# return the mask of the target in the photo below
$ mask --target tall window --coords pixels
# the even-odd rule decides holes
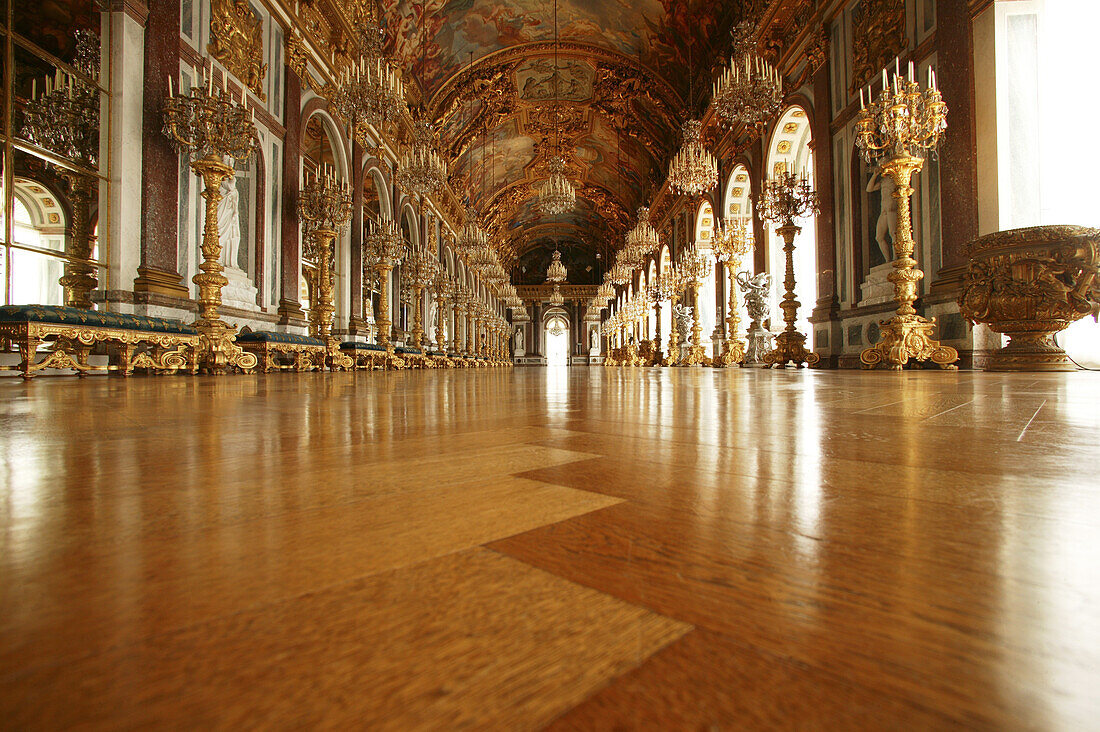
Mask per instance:
[[[107,263],[98,259],[97,234],[106,235],[110,220],[100,213],[108,210],[107,129],[110,108],[109,29],[93,0],[74,0],[50,5],[51,13],[43,13],[39,3],[16,1],[0,2],[0,42],[3,48],[2,103],[4,124],[0,128],[0,302],[6,304],[61,304],[64,296],[60,279],[65,273],[67,261],[81,260],[95,278],[98,289],[106,289]]]

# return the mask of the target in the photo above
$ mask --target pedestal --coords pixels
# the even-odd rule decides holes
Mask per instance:
[[[892,263],[886,263],[872,268],[865,280],[861,285],[861,299],[858,304],[861,307],[894,301],[894,285],[888,278],[894,268]]]

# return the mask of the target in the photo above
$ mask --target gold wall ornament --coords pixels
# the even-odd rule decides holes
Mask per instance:
[[[1011,342],[991,356],[988,369],[995,371],[1072,371],[1076,369],[1063,350],[1053,342],[1052,336],[1100,307],[1100,285],[1096,273],[1100,265],[1100,229],[1061,225],[1034,227],[996,232],[973,240],[968,247],[969,264],[958,301],[962,314],[972,323],[985,323],[994,331],[1009,336]]]
[[[786,324],[785,330],[776,337],[776,348],[765,355],[764,362],[779,369],[790,362],[799,368],[816,365],[820,359],[819,355],[805,347],[806,336],[797,330],[796,325],[799,303],[795,294],[796,282],[793,263],[794,239],[802,228],[794,224],[794,220],[817,212],[819,203],[816,192],[812,189],[806,176],[798,176],[789,172],[781,172],[775,178],[767,180],[757,203],[761,218],[780,224],[775,231],[784,240],[785,268],[784,288],[785,293],[780,305]]]
[[[856,122],[857,144],[866,163],[885,156],[880,165],[882,174],[891,178],[895,185],[893,196],[898,204],[897,233],[894,243],[895,260],[888,278],[895,286],[896,315],[880,323],[880,341],[860,353],[863,368],[873,368],[880,364],[899,371],[909,360],[930,360],[946,369],[955,369],[959,353],[953,348],[942,345],[932,338],[936,320],[919,316],[912,304],[917,298],[917,285],[924,276],[913,257],[915,246],[912,230],[910,206],[912,176],[923,168],[923,152],[935,148],[946,125],[947,107],[936,87],[934,71],[929,70],[928,88],[922,91],[910,63],[908,80],[901,77],[899,68],[890,80],[883,71],[883,94],[865,106],[861,90],[861,109]]]
[[[907,44],[905,32],[905,0],[861,0],[852,17],[852,82],[848,94],[855,94],[858,89],[866,84],[877,71],[887,67],[892,59],[898,56]]]
[[[210,0],[211,8],[210,33],[211,39],[206,50],[237,77],[261,100],[267,100],[262,90],[267,67],[263,62],[263,22],[255,13],[247,0]]]
[[[292,30],[285,35],[285,55],[287,64],[305,88],[309,89],[313,87],[313,80],[308,71],[309,53],[303,41],[296,31]]]

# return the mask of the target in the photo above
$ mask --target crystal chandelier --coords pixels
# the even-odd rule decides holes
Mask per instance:
[[[630,279],[631,269],[622,261],[620,257],[616,257],[616,260],[609,272],[609,276],[610,282],[616,285],[623,285]]]
[[[438,192],[445,185],[447,178],[446,164],[437,151],[437,136],[428,122],[424,120],[417,120],[414,124],[413,142],[409,149],[403,154],[396,177],[397,184],[407,193],[422,195]]]
[[[626,236],[626,248],[632,251],[632,259],[639,265],[643,263],[646,256],[657,249],[660,244],[659,234],[650,222],[648,207],[640,207],[637,212],[638,219],[633,229]]]
[[[551,216],[568,212],[575,207],[576,195],[574,187],[565,176],[565,162],[560,153],[560,114],[555,114],[554,127],[554,146],[556,155],[549,163],[550,178],[539,188],[539,205],[544,215]],[[559,41],[558,34],[557,0],[554,2],[554,30],[555,36],[553,77],[555,106],[560,102],[558,84],[559,77],[558,50]]]
[[[599,301],[607,302],[613,299],[615,294],[613,285],[609,279],[605,279],[598,289],[597,291],[596,300]]]
[[[760,128],[779,112],[783,99],[782,78],[778,71],[755,52],[755,28],[750,21],[744,21],[735,28],[732,53],[728,63],[714,83],[712,97],[716,114],[729,125],[740,123],[750,128]]]
[[[565,176],[565,161],[560,155],[551,160],[549,164],[550,176],[539,188],[539,204],[542,211],[545,215],[555,215],[567,212],[574,208],[576,200],[575,188]]]
[[[555,283],[554,289],[549,299],[550,304],[553,306],[562,306],[564,303],[564,298],[560,290],[560,286]]]
[[[90,167],[96,167],[100,144],[99,128],[100,110],[100,94],[96,88],[67,72],[57,71],[53,77],[46,77],[42,95],[38,96],[36,79],[31,100],[25,104],[23,135],[36,144],[61,156]],[[98,36],[90,31],[81,29],[75,32],[76,51],[73,63],[78,72],[94,80],[99,80],[100,62],[100,42]]]
[[[405,109],[405,88],[399,72],[395,70],[383,53],[384,31],[378,23],[371,18],[363,22],[360,44],[361,58],[344,70],[338,79],[330,98],[331,108],[362,138],[363,129],[368,125],[379,128],[387,121],[401,115]]]
[[[465,220],[463,228],[456,245],[459,252],[467,256],[480,248],[488,245],[489,238],[487,233],[480,227],[476,210],[468,204],[465,210]]]
[[[671,162],[668,175],[668,182],[673,191],[685,195],[697,195],[716,186],[718,181],[717,162],[714,156],[706,150],[701,141],[702,123],[698,120],[689,120],[683,124],[683,145]]]
[[[552,256],[552,261],[548,268],[546,281],[555,283],[566,282],[568,272],[561,260],[561,255],[559,250],[555,249]]]

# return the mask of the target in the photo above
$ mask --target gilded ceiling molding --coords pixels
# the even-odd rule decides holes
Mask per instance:
[[[263,83],[268,66],[263,63],[263,25],[246,0],[211,0],[210,39],[207,51],[243,82],[261,100],[267,99],[263,93]]]

